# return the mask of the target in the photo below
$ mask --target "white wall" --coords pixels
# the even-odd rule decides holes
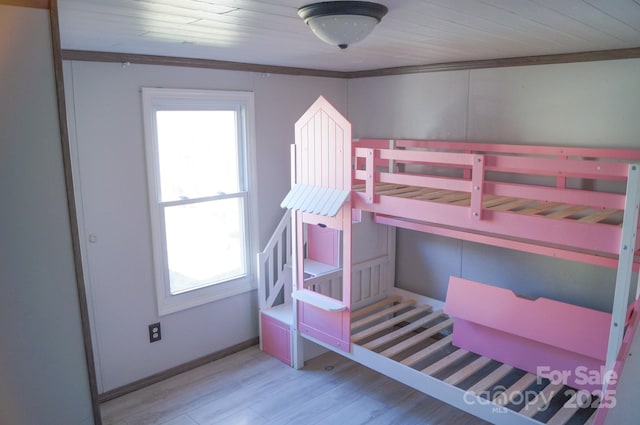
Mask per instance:
[[[63,167],[48,10],[44,10],[0,5],[0,200],[0,336],[0,421],[4,424],[93,424],[89,384],[83,343]]]
[[[640,148],[640,59],[614,61],[429,73],[398,76],[355,79],[348,82],[349,118],[353,125],[355,137],[424,138],[514,143]],[[401,287],[444,300],[449,275],[458,275],[511,288],[529,296],[546,296],[604,310],[610,309],[615,274],[610,270],[408,231],[400,230],[398,234],[398,258],[395,278]]]
[[[117,64],[82,62],[65,62],[65,78],[72,137],[77,150],[74,178],[82,202],[85,263],[97,367],[99,391],[104,392],[250,339],[257,336],[257,299],[255,291],[158,318],[153,281],[151,243],[148,214],[141,99],[139,91],[141,87],[159,87],[240,90],[255,92],[256,124],[257,189],[258,193],[257,222],[258,250],[265,244],[284,212],[279,206],[290,186],[289,147],[293,142],[293,124],[321,93],[340,109],[346,111],[346,82],[342,80],[133,64],[127,67]],[[162,325],[162,341],[149,344],[146,326],[159,320]],[[90,243],[85,239],[91,234],[96,236],[96,243]]]

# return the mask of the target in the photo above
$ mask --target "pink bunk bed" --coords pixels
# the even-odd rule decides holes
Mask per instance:
[[[292,210],[293,291],[293,343],[291,364],[303,367],[302,340],[308,340],[337,352],[434,397],[495,424],[602,424],[615,398],[616,385],[638,323],[638,296],[631,297],[632,280],[640,262],[637,249],[640,190],[640,151],[548,146],[532,146],[440,141],[351,139],[351,124],[321,96],[295,124],[296,143],[292,148],[292,189],[281,205]],[[486,282],[477,282],[451,275],[445,303],[394,287],[394,232],[397,227],[616,269],[616,279],[612,311],[603,312],[544,298],[532,300]],[[389,231],[384,238],[384,265],[366,288],[358,286],[375,274],[366,268],[372,261],[353,261],[360,249],[356,235],[360,221]],[[332,291],[323,290],[322,274],[306,272],[307,264],[325,264]]]

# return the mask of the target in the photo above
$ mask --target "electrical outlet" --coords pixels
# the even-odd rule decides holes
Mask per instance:
[[[161,327],[160,322],[148,325],[149,335],[149,342],[151,343],[156,342],[161,340]]]

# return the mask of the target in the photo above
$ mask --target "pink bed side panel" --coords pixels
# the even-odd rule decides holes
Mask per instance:
[[[291,342],[290,329],[288,325],[267,315],[261,314],[262,342],[263,351],[282,361],[290,366],[292,365],[291,358]]]
[[[550,378],[564,374],[563,383],[577,389],[583,389],[591,392],[602,389],[600,379],[604,365],[604,361],[525,338],[480,325],[461,319],[454,319],[453,345],[526,371],[535,374]]]
[[[599,388],[599,383],[583,382],[586,369],[598,371],[605,363],[610,321],[610,314],[543,298],[532,300],[516,296],[512,291],[456,277],[450,278],[445,311],[454,317],[454,344],[460,347],[536,374],[539,367],[548,367],[550,371],[567,371],[567,384],[582,389],[593,390]]]

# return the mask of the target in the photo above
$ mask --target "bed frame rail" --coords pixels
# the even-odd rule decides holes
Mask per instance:
[[[596,252],[601,255],[618,256],[622,234],[622,218],[627,200],[622,183],[628,180],[630,171],[639,165],[628,162],[634,160],[640,162],[640,153],[626,150],[570,149],[524,146],[486,145],[453,142],[377,141],[368,139],[354,142],[354,208],[421,222],[529,241],[536,244],[550,244],[584,252]],[[574,157],[598,154],[584,161]],[[450,150],[445,152],[434,148]],[[560,153],[559,157],[550,156]]]

